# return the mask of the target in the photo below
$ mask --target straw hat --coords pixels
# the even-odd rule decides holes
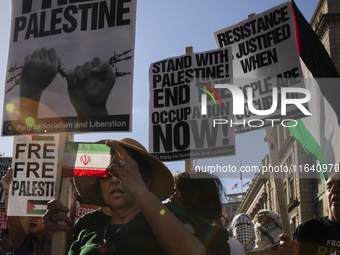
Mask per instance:
[[[140,154],[147,162],[151,171],[151,184],[149,190],[157,196],[161,201],[167,199],[171,195],[173,191],[174,183],[172,174],[168,168],[158,159],[154,156],[147,152],[144,146],[135,140],[130,138],[120,138],[122,139],[115,140],[119,145],[125,148],[129,148]],[[89,204],[101,206],[106,206],[104,202],[102,197],[98,179],[95,177],[74,177],[75,186],[79,195]],[[106,139],[95,142],[98,143],[104,143],[111,139]]]

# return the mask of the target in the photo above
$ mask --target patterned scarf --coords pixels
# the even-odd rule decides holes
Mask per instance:
[[[255,226],[255,237],[256,235],[255,244],[256,242],[255,248],[251,251],[262,251],[269,250],[276,247],[279,243],[280,242],[279,237],[280,234],[282,234],[282,229],[275,225],[270,224],[266,223],[256,223]]]
[[[282,224],[281,222],[280,215],[276,213],[269,210],[263,209],[262,209],[254,216],[254,220],[253,220],[255,231],[255,241],[256,245],[253,251],[262,251],[269,250],[274,248],[278,245],[280,241],[279,239],[279,235],[282,234]],[[275,223],[275,225],[266,223],[257,223],[258,219],[261,216],[267,216],[271,218]]]
[[[248,214],[237,214],[239,215],[235,215],[230,226],[229,225],[228,231],[234,238],[242,244],[245,250],[251,250],[254,248],[255,244],[255,235],[253,226],[252,219]]]

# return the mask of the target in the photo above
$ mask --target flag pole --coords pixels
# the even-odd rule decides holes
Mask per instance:
[[[193,161],[190,157],[189,159],[185,160],[185,172],[189,172],[189,171],[193,170]],[[193,53],[193,46],[189,46],[185,48],[185,54],[188,54]]]
[[[241,170],[242,162],[242,158],[240,161],[240,173],[241,187],[241,200],[243,200],[243,185],[242,174]]]
[[[274,178],[276,193],[277,194],[279,207],[283,233],[289,237],[291,241],[292,240],[292,236],[291,231],[289,220],[288,210],[284,195],[283,183],[282,176],[276,176],[275,177],[276,173],[274,173]],[[274,127],[267,127],[266,130],[266,137],[268,145],[271,165],[274,167],[280,165],[279,160],[278,153],[277,140],[275,135],[274,134]]]

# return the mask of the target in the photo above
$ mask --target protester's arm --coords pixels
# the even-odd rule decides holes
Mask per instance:
[[[23,243],[25,239],[25,235],[23,227],[20,220],[19,216],[8,216],[9,226],[9,234],[11,239],[11,243],[12,249],[13,250],[15,251],[19,249]],[[8,172],[3,176],[1,180],[5,194],[6,204],[6,210],[8,207],[8,201],[9,187],[13,179],[12,174],[13,176],[13,169],[9,168]]]
[[[65,206],[58,200],[53,200],[47,203],[47,210],[43,217],[44,231],[46,243],[45,244],[45,255],[50,255],[51,253],[51,245],[54,231],[63,231],[67,232],[71,230],[72,228],[72,221],[67,215],[67,214],[70,210]],[[63,221],[67,224],[57,224],[58,221]]]
[[[70,210],[65,206],[58,200],[51,200],[47,205],[47,210],[43,217],[44,230],[46,242],[45,245],[45,255],[49,255],[51,251],[51,244],[54,231],[66,231],[66,251],[67,253],[73,242],[72,237],[74,231],[73,227],[76,213],[76,209],[77,192],[71,177],[72,188],[71,193]],[[66,223],[62,225],[56,223],[59,221],[63,221]],[[69,217],[65,214],[69,212]]]
[[[120,158],[115,156],[110,166],[110,170],[114,171],[118,174],[118,178],[122,181],[123,187],[129,187],[128,194],[138,203],[141,210],[159,243],[167,254],[182,254],[186,255],[191,254],[205,254],[205,248],[195,236],[175,217],[170,210],[168,210],[154,194],[148,190],[140,174],[137,163],[135,162],[123,148],[113,141],[108,141],[106,144],[118,153],[119,156],[126,161],[123,167],[119,167],[118,165]]]
[[[78,194],[75,187],[73,182],[73,178],[71,178],[72,186],[71,196],[70,209],[70,218],[71,222],[69,225],[70,229],[67,231],[66,242],[66,251],[68,251],[73,242],[73,241],[72,237],[74,233],[74,229],[73,227],[75,222],[76,210],[77,210],[76,206],[77,196]]]

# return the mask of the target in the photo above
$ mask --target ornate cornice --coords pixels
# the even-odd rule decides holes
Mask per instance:
[[[322,39],[328,30],[331,25],[333,25],[340,24],[340,13],[326,13],[328,14],[324,14],[320,15],[319,21],[316,23],[315,27],[315,31],[319,38]]]

